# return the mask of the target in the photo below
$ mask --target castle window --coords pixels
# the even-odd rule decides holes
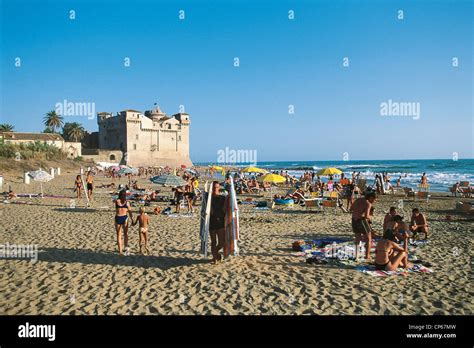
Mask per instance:
[[[181,141],[181,136],[178,136],[178,141]]]
[[[114,154],[112,154],[109,156],[109,160],[111,161],[115,161],[116,159]]]
[[[171,129],[171,124],[168,124],[168,129]]]
[[[136,135],[136,140],[140,139],[139,138],[139,135],[137,133]]]
[[[133,146],[134,151],[135,150],[137,149],[136,144],[133,145]]]

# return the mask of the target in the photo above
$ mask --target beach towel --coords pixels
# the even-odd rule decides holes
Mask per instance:
[[[433,270],[420,264],[415,264],[412,268],[407,270],[400,268],[396,271],[388,271],[376,270],[374,265],[365,265],[357,266],[356,269],[358,271],[375,277],[390,276],[394,275],[401,276],[405,276],[411,273],[433,273]]]

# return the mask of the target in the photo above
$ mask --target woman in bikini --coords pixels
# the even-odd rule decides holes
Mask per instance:
[[[120,191],[118,199],[115,202],[116,213],[115,218],[115,226],[117,237],[117,241],[119,253],[122,256],[124,245],[126,254],[130,253],[129,252],[128,243],[128,215],[133,222],[133,216],[132,211],[130,205],[127,201],[126,196],[126,190]],[[124,239],[122,244],[122,232],[123,230]]]
[[[384,233],[383,238],[379,240],[376,246],[375,264],[376,270],[389,271],[396,271],[400,265],[401,266],[407,269],[413,266],[408,261],[408,253],[407,244],[405,244],[405,248],[403,248],[393,241],[395,238],[392,229],[387,229]]]
[[[81,177],[80,175],[77,175],[75,181],[75,189],[77,196],[78,199],[82,198],[81,197],[82,182]]]

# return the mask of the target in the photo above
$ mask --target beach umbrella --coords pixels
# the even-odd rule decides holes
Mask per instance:
[[[317,174],[317,175],[324,176],[335,175],[339,175],[343,173],[342,171],[336,168],[332,167],[327,167],[329,168],[324,168],[318,171]]]
[[[286,178],[280,175],[276,174],[267,174],[257,180],[264,182],[272,183],[276,184],[277,183],[281,183],[286,182]]]
[[[123,167],[125,168],[121,168],[118,172],[119,175],[125,175],[129,174],[136,175],[138,174],[138,170],[137,168]]]
[[[47,182],[53,179],[53,177],[49,174],[41,169],[39,169],[39,170],[27,173],[34,181],[36,181],[40,182],[41,190],[41,196],[43,196],[43,188],[42,184],[43,182]]]
[[[187,172],[191,174],[196,177],[199,177],[199,173],[195,170],[189,168],[184,171]]]
[[[246,173],[267,173],[267,171],[263,169],[258,168],[253,166],[249,166],[241,170],[241,172]]]
[[[215,170],[217,171],[221,171],[224,169],[222,167],[218,166],[210,166],[210,168]]]
[[[176,187],[177,186],[183,186],[187,183],[186,182],[185,180],[178,176],[172,175],[162,175],[160,176],[156,176],[151,178],[150,181],[156,184],[158,184]]]
[[[268,174],[258,179],[259,181],[266,182],[274,184],[286,182],[286,178],[280,175],[276,174]],[[270,193],[272,196],[272,187],[270,187]]]

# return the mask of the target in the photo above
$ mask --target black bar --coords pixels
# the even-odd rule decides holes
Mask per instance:
[[[0,344],[2,348],[20,344],[24,345],[91,344],[166,344],[209,345],[213,343],[222,345],[226,342],[236,344],[252,343],[260,345],[275,344],[287,345],[321,343],[333,345],[356,345],[407,344],[420,346],[447,345],[451,346],[468,345],[472,348],[473,336],[473,316],[281,316],[140,316],[0,316]],[[46,338],[19,338],[19,326],[28,323],[38,325],[55,325],[55,341],[50,341]],[[409,338],[406,334],[449,334],[457,337],[437,337]]]

